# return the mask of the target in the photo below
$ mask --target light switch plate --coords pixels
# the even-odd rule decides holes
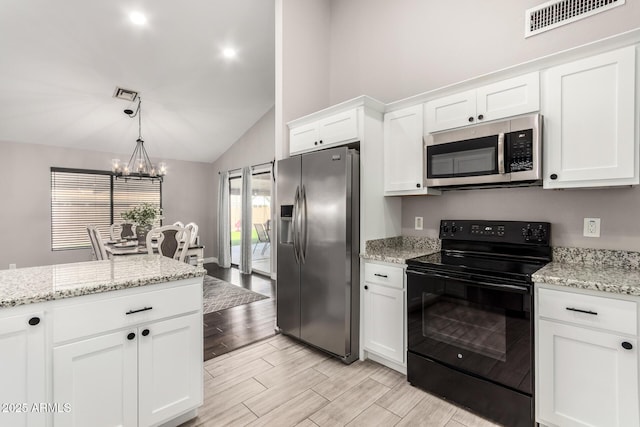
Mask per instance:
[[[584,224],[583,235],[586,237],[600,237],[600,224],[601,218],[584,218]]]
[[[415,230],[423,230],[423,217],[415,217]]]

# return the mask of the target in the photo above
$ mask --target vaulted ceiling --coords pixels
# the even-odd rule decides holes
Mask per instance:
[[[142,98],[142,136],[150,156],[157,159],[173,159],[212,162],[274,105],[274,0],[124,0],[104,1],[82,0],[8,0],[0,2],[0,141],[34,143],[119,153],[132,153],[138,133],[137,119],[128,118],[122,111],[127,108],[135,109],[135,103],[113,98],[116,86],[138,91]],[[135,25],[128,15],[137,10],[147,17],[146,25]],[[237,53],[236,58],[226,58],[222,53],[225,48],[234,48]]]

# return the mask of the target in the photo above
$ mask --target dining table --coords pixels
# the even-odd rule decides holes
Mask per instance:
[[[119,241],[113,241],[109,240],[104,242],[106,252],[112,256],[123,256],[147,254],[149,253],[146,245],[141,245],[136,238],[126,238]],[[196,264],[198,267],[202,267],[204,262],[204,245],[196,244],[189,246],[186,253],[187,260],[192,256],[196,256]],[[157,244],[152,243],[152,248],[157,254]],[[180,247],[181,248],[184,243],[182,243]]]

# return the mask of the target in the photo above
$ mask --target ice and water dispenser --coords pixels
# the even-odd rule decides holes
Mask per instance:
[[[279,231],[279,244],[289,244],[293,245],[293,205],[280,205],[280,220],[278,229]]]

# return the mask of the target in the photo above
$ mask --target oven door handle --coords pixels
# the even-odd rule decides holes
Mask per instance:
[[[427,273],[411,270],[406,273],[411,274],[415,274],[428,277],[432,277],[444,279],[449,279],[463,282],[468,283],[475,286],[504,291],[515,293],[530,293],[530,288],[525,286],[516,285],[508,284],[501,284],[462,278],[456,276],[450,275],[452,276],[435,273]]]

